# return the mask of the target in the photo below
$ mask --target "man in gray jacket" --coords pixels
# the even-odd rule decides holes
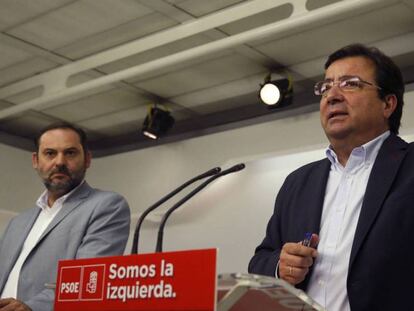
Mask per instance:
[[[45,283],[56,283],[57,264],[59,260],[117,255],[123,254],[129,233],[130,213],[128,205],[124,198],[118,194],[91,188],[84,180],[85,173],[91,162],[91,155],[87,148],[86,135],[82,130],[66,123],[52,125],[44,129],[36,140],[36,151],[32,156],[32,162],[46,188],[34,207],[12,219],[0,241],[0,311],[44,311],[53,310],[54,298],[54,290],[46,288]]]

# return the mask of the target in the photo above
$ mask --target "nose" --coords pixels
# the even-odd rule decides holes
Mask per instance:
[[[332,105],[336,103],[341,102],[344,100],[344,97],[342,92],[340,88],[335,84],[327,91],[328,92],[324,95],[325,101],[326,99],[327,104]]]
[[[57,166],[61,166],[66,164],[66,160],[64,154],[62,153],[58,153],[56,157],[55,158],[55,165]]]

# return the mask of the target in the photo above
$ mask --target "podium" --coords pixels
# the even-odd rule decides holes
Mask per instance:
[[[323,309],[302,291],[295,288],[286,282],[275,278],[257,275],[237,273],[217,275],[216,265],[217,257],[217,249],[202,249],[149,254],[80,259],[72,260],[61,260],[58,265],[58,271],[55,295],[55,311],[136,311],[140,310],[175,311],[273,311],[310,310],[322,311]]]
[[[286,282],[275,278],[251,274],[234,273],[230,274],[222,274],[218,276],[217,299],[218,297],[217,311],[252,311],[256,310],[267,311],[311,310],[324,311],[322,307],[315,302],[301,290],[297,289]]]
[[[262,311],[306,310],[310,311],[314,310],[319,311],[326,311],[302,291],[295,288],[282,280],[278,280],[273,278],[253,274],[233,273],[231,274],[222,274],[218,276],[218,282],[217,295],[218,299],[217,306],[217,311],[254,311],[258,309]],[[55,289],[56,284],[48,284],[48,288]]]

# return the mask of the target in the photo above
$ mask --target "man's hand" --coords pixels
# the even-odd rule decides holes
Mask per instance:
[[[305,246],[300,243],[287,243],[283,245],[279,260],[278,273],[279,277],[293,285],[296,285],[304,280],[309,270],[309,267],[312,266],[314,258],[317,256],[317,252],[315,248],[317,244],[319,239],[317,235],[313,233],[310,247]]]
[[[27,305],[20,301],[12,298],[7,298],[5,299],[0,299],[0,311],[32,311]]]

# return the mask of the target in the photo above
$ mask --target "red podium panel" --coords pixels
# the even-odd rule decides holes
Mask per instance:
[[[89,259],[65,260],[59,262],[55,302],[55,311],[99,311],[136,310],[175,310],[214,311],[216,301],[216,271],[217,249],[207,249],[205,250],[197,250],[111,257]]]

